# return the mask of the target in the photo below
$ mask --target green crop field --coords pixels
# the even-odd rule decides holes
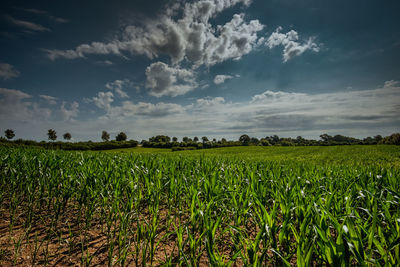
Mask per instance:
[[[274,266],[295,265],[302,266],[317,265],[346,266],[350,265],[373,266],[388,266],[400,264],[400,150],[399,146],[380,145],[376,146],[284,147],[238,147],[176,152],[170,150],[137,148],[100,152],[72,152],[25,148],[0,148],[0,266],[56,265],[161,266]]]

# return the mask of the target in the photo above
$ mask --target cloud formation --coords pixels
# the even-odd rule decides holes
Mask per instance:
[[[89,98],[89,102],[93,102],[97,107],[104,110],[108,113],[111,111],[111,104],[114,100],[113,98],[114,96],[112,92],[99,92],[96,96],[90,99]]]
[[[312,37],[307,40],[307,42],[301,44],[299,41],[299,36],[297,32],[293,30],[290,31],[285,34],[281,33],[282,27],[278,27],[275,32],[272,33],[267,40],[262,40],[257,43],[263,43],[271,49],[277,46],[284,46],[283,53],[283,62],[286,62],[299,55],[303,54],[305,51],[310,50],[314,52],[319,52],[320,49],[318,45],[314,42],[314,38]]]
[[[0,120],[3,125],[16,122],[17,123],[30,123],[49,119],[51,115],[51,110],[47,108],[43,108],[39,106],[39,104],[32,101],[27,101],[32,98],[32,96],[19,90],[3,88],[0,88]],[[33,125],[29,126],[32,127]]]
[[[11,65],[6,63],[0,63],[0,79],[7,80],[13,78],[18,77],[20,73]]]
[[[166,96],[170,96],[174,97],[180,95],[182,95],[192,90],[198,86],[195,80],[194,74],[191,70],[183,69],[176,67],[171,67],[166,64],[162,62],[156,62],[147,67],[146,72],[146,86],[149,90],[149,94],[157,97]]]
[[[186,105],[162,102],[156,103],[125,101],[115,104],[112,92],[100,92],[89,101],[106,112],[105,115],[80,120],[78,110],[79,106],[77,102],[73,102],[69,106],[63,101],[61,114],[63,119],[69,121],[68,130],[63,121],[50,116],[56,109],[46,109],[41,107],[33,101],[32,96],[18,90],[0,88],[0,119],[6,127],[14,128],[20,132],[26,132],[28,136],[35,130],[40,134],[47,127],[55,127],[72,133],[78,138],[91,139],[95,133],[105,129],[125,129],[128,135],[133,138],[146,138],[160,133],[176,136],[202,135],[237,139],[243,133],[258,137],[276,134],[283,136],[295,136],[300,135],[317,138],[322,133],[335,134],[354,135],[359,137],[378,134],[387,135],[397,130],[400,125],[400,88],[396,81],[386,81],[384,86],[374,89],[329,93],[309,94],[267,90],[243,102],[235,102],[227,101],[222,97],[208,97],[195,100],[190,104]]]
[[[131,101],[124,101],[121,106],[116,106],[112,107],[109,116],[111,118],[122,118],[139,116],[143,116],[153,118],[163,117],[171,115],[181,114],[185,110],[181,105],[172,103],[167,103],[161,102],[153,104],[154,103],[148,103],[144,102],[134,103]]]
[[[21,27],[31,31],[42,32],[50,32],[51,30],[39,24],[23,20],[16,19],[11,16],[7,15],[6,14],[5,18],[8,22],[13,24],[19,27]]]
[[[129,98],[128,94],[123,90],[124,88],[133,86],[133,84],[129,79],[125,79],[123,80],[116,80],[112,82],[107,83],[105,86],[107,89],[115,91],[120,98]]]
[[[279,45],[284,47],[283,57],[285,62],[296,56],[300,55],[307,50],[318,51],[319,47],[311,38],[305,43],[301,43],[297,32],[293,30],[285,34],[280,33],[280,27],[266,39],[258,36],[265,26],[257,19],[248,21],[244,13],[235,14],[225,24],[215,25],[213,20],[223,11],[236,5],[250,6],[251,0],[202,0],[190,2],[180,1],[168,7],[155,18],[144,20],[141,25],[128,25],[115,38],[108,42],[94,42],[79,45],[73,49],[64,50],[52,49],[44,49],[49,59],[54,60],[61,58],[69,59],[84,58],[90,55],[112,55],[128,59],[128,55],[142,55],[154,61],[166,56],[171,61],[167,63],[159,61],[151,63],[146,70],[146,88],[150,89],[149,94],[157,97],[182,95],[196,88],[198,84],[194,78],[194,72],[201,66],[209,67],[230,60],[239,60],[245,55],[260,47],[267,47],[271,49]],[[220,84],[233,77],[220,75],[214,78],[215,84]],[[119,97],[126,97],[125,93],[119,92]]]
[[[233,76],[229,75],[216,75],[213,81],[214,83],[218,85],[218,84],[222,84],[223,83],[227,80],[234,78]]]
[[[52,96],[44,95],[39,95],[39,97],[45,100],[46,102],[47,100],[47,103],[51,105],[55,105],[57,100],[57,98]]]
[[[250,5],[250,0],[228,0],[224,1],[214,0],[204,0],[191,3],[177,4],[167,8],[165,13],[150,21],[146,21],[142,26],[131,25],[126,27],[121,37],[107,43],[95,42],[79,45],[75,49],[65,50],[47,49],[48,57],[52,60],[59,58],[71,59],[84,57],[91,54],[109,54],[122,56],[123,52],[128,52],[133,55],[144,55],[151,59],[157,58],[161,55],[166,55],[170,57],[172,64],[177,64],[186,59],[197,67],[204,64],[209,66],[230,59],[239,59],[244,55],[250,52],[256,44],[258,32],[262,30],[264,26],[256,19],[245,23],[244,14],[236,14],[225,25],[214,27],[209,21],[222,11],[235,5],[241,3],[246,6]],[[178,18],[177,13],[183,14]]]
[[[60,109],[64,119],[64,121],[71,121],[78,116],[79,112],[79,103],[75,101],[70,104],[70,108],[69,109],[65,106],[68,104],[64,101],[63,102]]]

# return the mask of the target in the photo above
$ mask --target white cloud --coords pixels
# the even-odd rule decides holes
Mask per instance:
[[[7,21],[15,25],[32,31],[43,32],[47,32],[51,31],[50,29],[43,26],[39,24],[27,21],[21,20],[16,19],[8,15],[5,16],[5,17]]]
[[[123,79],[125,80],[116,80],[112,82],[107,83],[105,86],[106,88],[110,90],[114,90],[120,98],[129,98],[128,94],[123,90],[123,88],[128,87],[133,87],[133,83],[128,79]]]
[[[164,103],[162,102],[153,104],[153,103],[140,102],[136,104],[130,101],[124,101],[121,106],[117,106],[112,108],[112,117],[121,117],[139,116],[158,117],[162,117],[170,115],[174,115],[182,113],[184,110],[182,106],[178,104],[170,103]]]
[[[71,132],[77,140],[88,140],[100,134],[102,130],[114,131],[123,130],[128,134],[129,138],[142,139],[162,133],[171,136],[213,136],[221,138],[236,139],[243,133],[258,137],[276,134],[280,136],[295,136],[299,135],[317,138],[321,133],[352,135],[359,137],[379,134],[387,135],[397,131],[400,125],[400,88],[395,81],[387,81],[385,85],[375,89],[353,91],[345,90],[341,92],[312,94],[304,93],[296,93],[268,90],[243,102],[233,102],[227,101],[222,97],[210,97],[194,100],[192,104],[182,105],[174,103],[153,103],[125,101],[119,104],[113,103],[113,92],[101,92],[90,101],[108,112],[105,116],[98,116],[82,120],[76,116],[64,117],[70,120],[68,124],[59,119],[50,117],[51,110],[42,108],[32,101],[31,95],[17,90],[1,88],[0,93],[0,123],[5,127],[15,129],[19,136],[24,132],[26,138],[46,138],[44,129],[55,128],[58,132],[63,131]],[[74,110],[74,105],[63,104],[69,111]]]
[[[134,55],[144,55],[151,59],[157,58],[161,55],[166,55],[170,57],[173,64],[179,63],[186,59],[196,66],[205,65],[210,66],[229,59],[239,59],[244,55],[250,52],[256,44],[258,32],[262,30],[264,26],[256,19],[249,22],[244,22],[244,14],[235,14],[231,21],[221,26],[215,27],[208,21],[222,11],[239,3],[248,6],[251,1],[245,0],[204,0],[182,5],[178,4],[166,9],[165,13],[153,20],[147,21],[141,26],[130,25],[125,28],[121,37],[114,40],[109,43],[92,42],[91,44],[84,44],[70,50],[61,50],[47,49],[48,57],[52,60],[59,58],[65,58],[69,59],[82,58],[90,54],[112,54],[122,56],[122,52],[126,51]],[[177,10],[181,11],[180,18],[176,18]]]
[[[227,80],[234,78],[234,76],[228,75],[216,75],[213,82],[218,85],[218,84],[222,84],[223,83]]]
[[[0,79],[7,80],[13,78],[18,77],[20,73],[16,70],[14,68],[12,65],[5,63],[0,63]]]
[[[52,96],[44,95],[39,95],[39,97],[47,101],[49,103],[47,104],[54,105],[55,105],[57,100],[57,98]]]
[[[274,102],[279,101],[283,99],[287,99],[294,100],[301,98],[299,97],[304,97],[308,96],[306,94],[298,93],[291,93],[279,91],[273,91],[267,90],[261,94],[253,96],[251,102],[251,103],[264,102],[270,101]]]
[[[152,60],[165,56],[170,57],[170,63],[154,62],[146,68],[146,84],[150,94],[157,97],[182,95],[192,90],[198,86],[194,79],[193,71],[202,66],[209,67],[228,60],[239,60],[245,55],[262,45],[272,48],[278,45],[284,45],[284,62],[309,50],[318,51],[318,47],[311,38],[307,43],[300,44],[297,32],[291,31],[286,34],[280,33],[281,27],[266,40],[257,35],[265,28],[258,19],[247,21],[244,13],[235,14],[226,23],[219,25],[213,25],[214,20],[220,12],[239,4],[246,7],[252,2],[248,0],[201,0],[192,2],[180,1],[167,8],[154,19],[144,19],[140,25],[127,25],[115,38],[108,42],[92,42],[88,44],[82,44],[70,50],[44,49],[50,59],[55,60],[59,58],[73,59],[86,57],[92,54],[103,55],[113,55],[126,58],[126,55],[143,55]],[[221,83],[230,77],[221,76],[215,80]]]
[[[79,58],[85,58],[85,55],[93,54],[106,55],[111,54],[121,56],[118,42],[108,43],[107,44],[99,42],[93,42],[90,44],[84,44],[80,45],[75,49],[72,50],[42,49],[49,54],[48,55],[49,59],[54,60],[58,58],[74,59]]]
[[[286,62],[293,58],[302,54],[307,50],[310,50],[315,52],[319,52],[319,46],[314,42],[314,38],[309,38],[308,41],[302,44],[298,42],[299,36],[297,32],[293,30],[290,31],[285,34],[281,33],[282,27],[278,27],[275,32],[272,33],[269,38],[263,43],[271,49],[277,46],[281,45],[284,47],[283,52],[283,62]],[[258,43],[260,44],[260,40]]]
[[[70,108],[68,109],[66,106],[67,103],[64,100],[63,102],[60,109],[62,114],[65,121],[70,121],[77,117],[79,113],[79,103],[75,101],[70,104]]]
[[[386,81],[384,84],[384,88],[389,88],[396,87],[399,83],[400,82],[393,80],[389,80],[391,81]]]
[[[101,65],[113,65],[113,62],[109,60],[105,60],[103,61],[98,61],[97,63]]]
[[[24,123],[29,123],[47,119],[51,116],[51,110],[46,108],[41,108],[38,104],[28,100],[32,98],[32,96],[19,90],[3,88],[0,88],[0,120],[3,124],[7,124],[14,121]]]
[[[174,97],[180,95],[182,95],[192,90],[198,86],[195,80],[194,73],[190,70],[182,69],[178,67],[171,67],[166,64],[162,62],[156,62],[147,67],[146,72],[146,88],[150,89],[150,94],[157,97],[165,96],[165,95]]]
[[[113,98],[114,96],[112,92],[99,92],[96,96],[90,99],[98,108],[103,109],[107,112],[107,113],[111,111],[111,104],[114,100]]]

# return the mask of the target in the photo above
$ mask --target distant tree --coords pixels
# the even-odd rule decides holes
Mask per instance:
[[[243,145],[247,146],[249,143],[251,139],[250,138],[248,135],[244,134],[245,135],[240,136],[239,140],[242,144]]]
[[[226,143],[228,141],[224,138],[222,138],[221,141],[222,143]]]
[[[374,136],[375,141],[378,143],[384,138],[380,135],[375,135],[377,136]]]
[[[154,137],[149,138],[149,142],[159,143],[163,143],[170,142],[171,138],[168,136],[162,135],[158,135],[156,136],[152,136]]]
[[[177,142],[178,140],[178,138],[177,137],[173,137],[172,140],[173,142]]]
[[[67,132],[67,133],[64,134],[63,137],[65,140],[70,140],[72,138],[71,134]]]
[[[11,129],[7,129],[5,132],[5,136],[6,136],[8,140],[9,138],[9,140],[15,137],[15,134],[13,130]]]
[[[182,141],[186,143],[187,141],[188,143],[189,139],[188,137],[184,137],[183,136]]]
[[[280,141],[280,137],[277,135],[273,135],[272,137],[271,135],[271,139],[273,143],[274,144],[278,144]]]
[[[106,131],[102,131],[102,136],[101,137],[104,142],[105,142],[109,141],[110,137],[109,133]]]
[[[125,141],[127,140],[127,136],[124,132],[120,132],[116,137],[116,141]]]
[[[47,135],[48,135],[48,139],[54,141],[57,139],[56,131],[52,129],[49,129]]]
[[[332,140],[332,136],[331,136],[327,134],[321,134],[320,137],[322,140],[322,141],[327,142],[331,140]]]
[[[201,138],[203,142],[204,143],[208,141],[208,138],[205,136],[204,136]]]
[[[400,133],[395,133],[391,135],[384,138],[383,138],[382,142],[383,144],[400,145]]]
[[[250,143],[253,145],[258,145],[259,143],[259,142],[258,138],[254,137],[253,136],[250,140]]]
[[[193,139],[194,142],[198,142],[199,140],[199,139],[196,135]]]
[[[260,144],[263,146],[270,146],[271,145],[267,139],[263,138],[260,140]]]

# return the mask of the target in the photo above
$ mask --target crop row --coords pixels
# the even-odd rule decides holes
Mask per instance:
[[[208,265],[223,266],[236,264],[251,266],[290,265],[307,266],[311,264],[345,266],[352,264],[365,265],[394,265],[400,261],[400,194],[400,169],[386,165],[318,164],[284,160],[247,160],[240,158],[182,154],[156,155],[103,154],[94,152],[75,152],[4,148],[0,150],[0,207],[5,216],[0,223],[0,263],[21,265],[32,264],[80,264],[137,265],[182,264],[190,266]]]

